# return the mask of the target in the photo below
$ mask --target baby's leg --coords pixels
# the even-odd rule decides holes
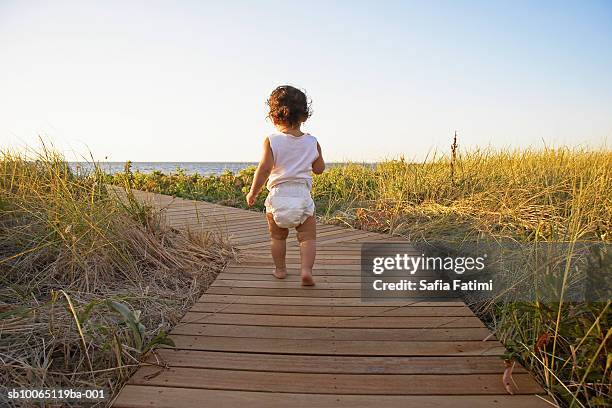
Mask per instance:
[[[303,286],[314,286],[314,281],[312,275],[312,271],[315,259],[316,253],[316,240],[308,240],[300,243],[301,269],[301,280]]]
[[[314,281],[312,275],[312,271],[316,255],[316,221],[314,216],[311,216],[303,222],[301,225],[297,227],[297,237],[300,244],[301,272],[301,280],[303,286],[314,286]]]
[[[287,276],[286,260],[285,256],[286,252],[286,239],[277,239],[271,238],[271,252],[273,260],[275,265],[275,269],[273,273],[276,278],[283,279]]]
[[[272,214],[266,213],[271,239],[271,253],[275,265],[274,276],[279,279],[283,279],[287,276],[286,259],[285,257],[286,253],[286,239],[288,235],[288,228],[280,228],[274,221]]]

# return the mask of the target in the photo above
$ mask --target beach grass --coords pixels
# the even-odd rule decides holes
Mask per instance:
[[[172,344],[166,334],[211,282],[234,253],[224,238],[213,234],[182,232],[166,227],[159,212],[134,200],[129,189],[123,191],[120,199],[104,183],[104,174],[97,168],[87,173],[74,173],[61,155],[50,149],[44,148],[37,152],[17,153],[8,151],[0,152],[0,381],[2,388],[101,388],[106,392],[104,401],[78,402],[75,406],[109,406],[110,400],[138,365],[142,356],[161,344]],[[18,400],[0,401],[1,406],[19,406]]]
[[[552,149],[493,150],[489,149],[460,152],[454,149],[449,155],[434,155],[421,162],[409,162],[402,158],[381,162],[374,166],[351,164],[333,167],[313,179],[313,194],[320,219],[327,222],[402,236],[414,242],[431,241],[455,243],[485,239],[530,244],[559,242],[572,243],[585,241],[606,244],[612,242],[612,151],[604,148],[595,150],[556,148]],[[481,317],[507,347],[507,364],[517,361],[529,369],[561,405],[576,407],[604,407],[612,400],[612,317],[610,302],[558,302],[554,304],[535,302],[494,302],[478,308]],[[171,174],[133,172],[127,167],[126,172],[107,176],[107,181],[116,184],[128,183],[133,188],[245,208],[244,196],[253,178],[254,168],[248,168],[235,174],[227,172],[217,176],[189,175],[180,170]],[[253,209],[262,210],[265,192],[259,197]],[[533,274],[533,270],[524,270],[523,274]]]

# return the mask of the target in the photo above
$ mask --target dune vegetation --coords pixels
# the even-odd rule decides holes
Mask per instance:
[[[166,334],[204,290],[233,255],[231,247],[220,237],[210,234],[182,232],[166,227],[160,214],[153,209],[136,201],[129,190],[123,192],[121,201],[104,183],[104,175],[97,169],[88,173],[74,173],[61,156],[44,148],[40,153],[0,152],[0,380],[1,388],[97,388],[105,389],[105,400],[90,401],[90,406],[109,406],[112,397],[134,370],[142,356],[159,344],[172,344]],[[20,406],[17,400],[4,401],[0,400],[1,406]]]
[[[319,217],[326,222],[343,224],[356,228],[389,233],[405,237],[414,242],[424,241],[461,242],[484,238],[525,243],[590,241],[609,245],[612,240],[612,151],[561,148],[540,150],[481,150],[459,153],[455,148],[450,155],[435,156],[417,164],[403,159],[385,161],[374,165],[348,164],[329,168],[324,174],[314,177],[313,192]],[[507,363],[519,362],[532,371],[561,405],[576,407],[604,407],[612,400],[612,317],[610,302],[568,302],[546,303],[534,302],[500,302],[478,307],[480,315],[508,349]],[[234,174],[227,172],[218,176],[189,175],[179,170],[171,174],[132,172],[128,162],[125,172],[107,176],[107,181],[116,184],[128,184],[133,188],[246,208],[244,196],[252,180],[254,168],[249,168]],[[609,247],[603,246],[602,258],[608,262],[604,270],[611,279]],[[265,194],[261,194],[255,206],[256,210],[262,210]]]

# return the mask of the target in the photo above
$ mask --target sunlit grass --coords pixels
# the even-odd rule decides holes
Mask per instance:
[[[108,396],[116,391],[139,363],[139,358],[157,345],[170,343],[166,333],[203,291],[232,254],[231,248],[218,236],[175,231],[165,226],[159,213],[137,202],[127,190],[120,201],[104,183],[104,176],[97,168],[89,173],[79,174],[72,172],[62,156],[44,147],[40,152],[17,153],[0,151],[0,382],[4,386],[33,388],[70,387],[104,387]],[[0,397],[0,406],[17,406],[17,401],[3,401]],[[108,404],[108,399],[98,405]]]

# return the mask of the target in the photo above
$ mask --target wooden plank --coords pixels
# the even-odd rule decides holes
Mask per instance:
[[[250,261],[247,259],[240,259],[239,261],[231,264],[225,268],[224,272],[261,273],[269,273],[274,266],[273,262],[260,262]],[[327,274],[346,275],[360,276],[360,265],[355,264],[349,265],[328,264],[326,265],[315,263],[313,273]],[[289,272],[299,273],[300,265],[298,261],[291,262],[291,261],[286,264]]]
[[[118,408],[177,408],[177,406],[184,408],[220,407],[227,408],[334,408],[370,408],[374,407],[397,408],[455,408],[459,407],[472,408],[523,408],[527,407],[540,408],[551,408],[550,404],[542,397],[531,395],[452,395],[416,395],[402,396],[380,395],[347,395],[261,392],[197,389],[174,387],[141,386],[128,384],[113,405]]]
[[[172,218],[176,218],[194,216],[197,218],[201,218],[205,217],[211,219],[226,219],[231,220],[232,218],[239,219],[256,219],[261,218],[256,214],[251,214],[238,211],[231,212],[192,206],[184,207],[168,207],[163,211],[166,216]]]
[[[130,384],[162,386],[254,391],[328,394],[377,395],[441,395],[502,394],[506,392],[498,374],[469,374],[457,375],[437,374],[435,382],[430,375],[410,374],[383,375],[377,374],[365,374],[359,375],[341,374],[297,373],[204,369],[176,367],[161,370],[157,367],[143,367],[130,380]],[[516,394],[529,394],[543,392],[528,374],[518,373],[513,375],[513,379],[517,386]]]
[[[461,306],[422,307],[414,306],[386,307],[366,306],[357,308],[349,306],[314,306],[310,305],[296,306],[263,305],[241,304],[211,303],[196,303],[191,309],[192,312],[209,313],[229,313],[283,315],[351,317],[357,316],[361,317],[370,316],[422,316],[436,317],[441,316],[450,317],[473,316],[473,312],[469,308]]]
[[[375,236],[375,234],[367,232],[355,230],[356,231],[352,231],[344,233],[339,231],[337,235],[331,236],[321,237],[317,236],[317,243],[323,245],[340,242],[356,240],[361,239],[366,239]]]
[[[242,288],[281,288],[294,287],[297,285],[291,283],[291,281],[276,279],[253,281],[243,281],[216,279],[213,285],[221,287]],[[309,290],[335,289],[341,290],[346,289],[350,289],[357,290],[361,288],[361,284],[357,282],[325,282],[321,281],[316,284],[317,285]]]
[[[350,355],[393,356],[467,356],[500,355],[505,351],[500,343],[493,341],[389,341],[382,342],[378,341],[356,340],[344,341],[312,339],[305,340],[295,339],[239,338],[232,337],[210,336],[173,335],[172,338],[178,349],[263,353],[282,354]]]
[[[257,225],[266,225],[259,217],[249,217],[237,219],[233,216],[228,215],[227,217],[219,216],[211,216],[204,213],[195,213],[191,214],[184,214],[166,215],[166,220],[173,225],[187,225],[190,223],[204,224],[207,228],[214,229],[226,230],[230,224],[236,226],[244,224],[245,226],[250,224]]]
[[[237,246],[245,245],[249,243],[266,243],[269,247],[270,243],[270,238],[268,232],[259,232],[254,235],[243,235],[239,233],[233,234]]]
[[[270,273],[269,279],[255,280],[228,280],[221,276],[219,276],[212,286],[218,287],[241,288],[292,288],[298,286],[293,282],[298,282],[298,280],[276,279]],[[360,290],[362,286],[361,282],[327,282],[324,280],[317,280],[316,286],[306,289],[315,291],[324,289],[343,290]],[[409,281],[417,283],[425,276],[416,276],[405,279],[396,278],[394,282],[405,281]],[[364,288],[371,288],[374,280],[364,280]],[[433,278],[431,275],[428,276]]]
[[[465,306],[464,302],[453,298],[437,300],[431,300],[426,298],[418,299],[404,299],[367,301],[363,301],[359,298],[347,298],[325,297],[313,298],[309,297],[287,296],[241,295],[221,295],[206,293],[199,299],[199,302],[221,302],[234,303],[257,304],[290,305],[330,305],[360,307],[365,306],[369,307],[374,306],[384,307],[408,305],[420,305],[424,307],[432,307],[453,305],[454,306]]]
[[[300,355],[294,354],[267,354],[218,352],[191,350],[182,350],[160,349],[146,360],[153,364],[160,364],[177,367],[203,368],[260,371],[281,372],[324,373],[367,374],[459,374],[497,374],[504,369],[504,362],[496,356],[456,357],[452,356],[438,357],[415,357],[345,356]],[[513,373],[525,373],[526,369],[517,364]]]
[[[205,215],[199,216],[171,217],[168,217],[169,222],[176,224],[187,225],[192,222],[204,225],[205,228],[234,232],[240,231],[237,228],[233,231],[229,230],[229,227],[232,217],[228,217],[227,219],[216,217],[212,218]],[[236,224],[240,223],[244,225],[246,229],[248,225],[257,230],[261,230],[263,224],[260,220],[249,218],[241,222],[236,220]]]
[[[326,251],[318,251],[316,260],[353,260],[360,261],[361,257],[360,253],[352,251],[350,252]],[[299,251],[292,250],[288,250],[285,259],[293,259],[300,260],[300,255]],[[266,254],[253,255],[249,256],[248,260],[258,261],[269,258],[270,254],[264,253]],[[356,264],[360,264],[360,262],[356,262]]]
[[[269,244],[270,240],[269,234],[266,232],[258,232],[257,234],[251,235],[244,235],[238,233],[234,235],[234,240],[238,245],[247,243],[256,242],[264,242]]]
[[[282,288],[248,288],[234,287],[212,286],[206,292],[211,294],[242,295],[253,295],[276,296],[294,296],[314,298],[317,297],[332,297],[361,298],[361,291],[358,289],[314,289],[317,287],[300,288],[297,284],[295,288],[290,287]],[[420,292],[413,292],[410,297],[417,298],[421,297],[426,298],[431,298],[431,294]],[[402,294],[400,293],[397,298],[401,298]],[[439,298],[444,298],[441,294]],[[447,296],[452,296],[450,295],[443,294]]]
[[[218,279],[233,281],[265,281],[276,280],[272,273],[272,269],[268,268],[263,270],[259,273],[223,272],[218,275]],[[357,283],[361,282],[361,277],[359,273],[338,275],[329,273],[325,270],[317,270],[316,272],[317,282],[350,282]],[[288,270],[287,276],[281,281],[286,282],[300,282],[300,272],[296,269]],[[433,273],[424,273],[418,275],[418,278],[434,278],[438,276]]]
[[[273,279],[277,279],[272,274],[271,269],[266,269],[264,273],[225,273],[223,272],[217,276],[225,280],[250,281],[265,281]],[[317,282],[360,282],[361,280],[360,276],[356,274],[352,275],[335,275],[321,274],[320,271],[317,275]],[[287,275],[284,281],[289,282],[300,282],[299,270],[289,270]]]
[[[325,327],[330,328],[334,327],[355,328],[420,328],[443,327],[483,327],[482,322],[476,316],[458,317],[389,316],[343,317],[289,315],[243,314],[229,313],[217,313],[211,314],[188,311],[180,322],[185,323],[235,324],[267,326],[303,327]]]
[[[317,265],[348,265],[360,267],[361,263],[359,259],[317,259],[315,265],[315,269]],[[245,259],[243,263],[248,263],[248,265],[256,266],[257,265],[273,265],[272,258],[263,257],[255,258],[251,257]],[[299,257],[287,259],[288,264],[292,264],[299,265]]]
[[[267,227],[267,223],[263,220],[258,218],[254,219],[250,218],[244,221],[240,222],[233,222],[232,217],[227,218],[229,219],[219,222],[218,226],[229,232],[249,231],[253,230],[257,231]],[[211,222],[211,219],[205,219],[205,221]],[[214,225],[215,227],[218,225]]]
[[[394,329],[382,328],[324,328],[269,326],[237,325],[190,323],[181,323],[173,328],[172,333],[180,335],[231,337],[294,339],[306,340],[311,339],[347,341],[364,340],[381,342],[386,341],[482,341],[486,339],[495,340],[486,327],[474,328],[398,328]]]
[[[210,217],[232,217],[232,216],[244,218],[261,218],[261,213],[246,211],[236,208],[225,207],[219,208],[213,208],[206,206],[196,205],[198,206],[190,205],[177,205],[175,202],[172,206],[168,207],[164,211],[169,215],[176,215],[196,213],[200,213]]]

